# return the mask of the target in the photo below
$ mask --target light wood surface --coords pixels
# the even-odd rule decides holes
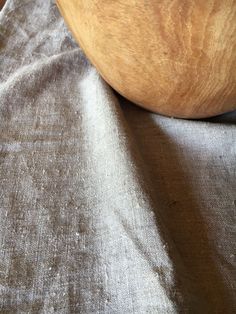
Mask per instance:
[[[152,111],[171,116],[187,118],[199,118],[212,116],[236,109],[236,0],[149,0],[130,1],[124,0],[57,0],[59,8],[72,32],[91,61],[97,68],[105,80],[117,91],[130,100]]]

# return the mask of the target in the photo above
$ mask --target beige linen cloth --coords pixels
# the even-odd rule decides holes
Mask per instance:
[[[121,313],[236,313],[235,287],[236,183],[236,118],[235,113],[203,121],[191,121],[168,118],[147,112],[118,96],[101,78],[72,38],[57,10],[54,0],[8,0],[0,14],[0,156],[0,313]]]

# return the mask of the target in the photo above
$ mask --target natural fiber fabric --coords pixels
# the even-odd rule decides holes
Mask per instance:
[[[89,63],[70,35],[53,1],[35,0],[8,0],[0,15],[0,177],[1,181],[0,216],[0,313],[200,313],[232,313],[236,311],[235,290],[235,269],[236,147],[236,118],[234,113],[206,121],[190,121],[167,118],[147,112],[126,101],[111,90]]]

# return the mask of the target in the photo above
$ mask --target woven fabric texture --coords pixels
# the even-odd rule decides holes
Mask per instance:
[[[8,0],[0,14],[0,242],[0,313],[115,313],[120,314],[139,313],[234,313],[236,309],[235,291],[236,277],[235,269],[236,203],[236,113],[201,121],[191,121],[168,118],[143,110],[118,95],[104,82],[73,40],[53,0]]]

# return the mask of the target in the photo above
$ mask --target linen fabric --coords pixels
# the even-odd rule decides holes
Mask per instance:
[[[189,121],[165,117],[143,110],[115,93],[102,79],[73,39],[53,0],[8,0],[0,14],[0,194],[0,313],[159,313],[236,313],[235,287],[236,281],[235,213],[236,203],[236,113],[200,121]]]

